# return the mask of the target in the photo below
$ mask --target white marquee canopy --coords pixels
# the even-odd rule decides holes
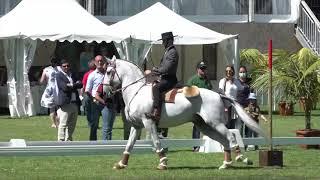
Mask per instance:
[[[30,90],[30,85],[28,77],[28,72],[33,60],[37,42],[37,39],[55,41],[67,41],[71,42],[76,41],[80,42],[85,41],[89,42],[116,41],[120,42],[119,38],[109,35],[107,25],[97,19],[89,13],[75,0],[22,0],[15,8],[5,15],[0,18],[0,44],[3,47],[4,57],[8,73],[8,79],[7,83],[8,87],[9,107],[11,116],[30,116],[35,114],[33,106],[33,99]]]
[[[96,18],[88,12],[75,0],[22,0],[16,7],[4,16],[0,18],[0,39],[19,38],[30,38],[34,40],[38,38],[42,40],[61,41],[76,41],[80,42],[85,41],[89,42],[94,41],[100,42],[103,41],[120,41],[120,39],[113,36],[109,36],[108,30],[108,26]]]
[[[116,45],[122,59],[134,62],[141,67],[153,43],[154,44],[160,44],[163,42],[157,40],[161,38],[161,33],[172,31],[174,35],[178,35],[175,38],[174,44],[179,45],[193,45],[210,44],[219,43],[225,40],[237,37],[237,35],[228,35],[216,32],[193,22],[188,20],[174,12],[159,2],[137,14],[110,26],[109,26],[111,34],[116,34],[123,39],[127,38],[127,39]],[[229,53],[234,54],[233,50],[227,50]]]
[[[161,33],[171,31],[178,36],[175,40],[175,44],[187,45],[204,44],[209,44],[218,43],[222,41],[237,36],[235,35],[228,35],[219,33],[188,20],[172,11],[159,2],[153,5],[145,10],[137,14],[115,24],[109,26],[112,33],[124,38],[131,36],[133,38],[141,40],[151,41],[154,43],[161,43],[161,41],[156,41],[161,38]]]

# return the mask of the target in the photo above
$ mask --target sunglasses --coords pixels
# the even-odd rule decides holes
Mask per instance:
[[[102,60],[96,60],[97,63],[103,63],[104,65],[105,61],[101,59]]]

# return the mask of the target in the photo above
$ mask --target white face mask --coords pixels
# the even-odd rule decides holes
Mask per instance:
[[[242,78],[246,78],[246,73],[242,72],[244,73],[239,73],[239,77]]]

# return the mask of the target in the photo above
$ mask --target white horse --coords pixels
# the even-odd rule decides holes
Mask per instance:
[[[159,128],[164,128],[176,126],[189,122],[193,122],[202,133],[215,140],[221,143],[224,147],[225,154],[223,163],[218,169],[224,169],[230,167],[232,162],[231,155],[231,148],[238,147],[234,141],[233,136],[225,125],[225,112],[224,101],[228,101],[235,109],[237,113],[247,126],[259,134],[263,134],[258,124],[248,116],[241,106],[234,100],[210,90],[199,88],[200,95],[188,99],[182,92],[176,95],[174,103],[165,103],[162,105],[161,118],[158,125]],[[129,157],[137,138],[141,133],[143,126],[150,133],[156,152],[159,156],[160,162],[157,168],[162,170],[167,169],[167,158],[159,140],[156,123],[152,120],[147,118],[145,114],[151,111],[153,102],[152,93],[152,86],[147,84],[141,69],[133,63],[126,61],[117,59],[110,64],[107,69],[104,80],[104,91],[109,94],[115,91],[122,91],[123,98],[125,103],[125,112],[127,119],[133,126],[131,129],[130,136],[121,160],[113,166],[116,169],[121,169],[127,167]],[[248,162],[248,159],[243,157],[239,151],[236,160],[240,161]]]

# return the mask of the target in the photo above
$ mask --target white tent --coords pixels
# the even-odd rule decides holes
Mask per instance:
[[[86,41],[90,42],[95,40],[96,42],[117,40],[113,36],[109,36],[106,34],[108,31],[108,26],[89,13],[75,0],[23,0],[12,10],[1,18],[0,19],[0,39],[4,39],[21,38],[21,39],[30,38],[34,40],[38,38],[42,40],[61,41],[80,41],[78,42]]]
[[[171,31],[179,37],[175,39],[175,44],[189,45],[202,44],[209,44],[218,43],[226,39],[231,38],[236,36],[234,35],[227,35],[219,33],[204,27],[186,19],[172,11],[159,2],[141,12],[124,20],[110,26],[110,30],[118,34],[118,36],[125,38],[130,36],[136,39],[151,41],[154,43],[162,43],[156,40],[161,39],[161,33]]]
[[[236,37],[238,35],[228,35],[219,33],[202,26],[186,19],[172,11],[159,2],[141,12],[124,20],[109,26],[110,30],[113,34],[117,33],[117,35],[123,38],[132,37],[117,45],[118,50],[120,50],[120,56],[122,53],[122,58],[132,61],[141,66],[146,55],[150,49],[151,44],[159,44],[162,42],[157,40],[161,38],[161,34],[165,32],[172,31],[174,35],[177,35],[174,43],[180,45],[214,44],[230,38]]]
[[[96,41],[98,42],[105,41],[119,40],[119,38],[108,36],[108,26],[97,19],[80,6],[76,0],[23,0],[12,10],[7,14],[0,18],[0,38],[4,51],[4,57],[8,73],[8,82],[9,108],[11,116],[18,116],[33,115],[32,108],[32,96],[30,92],[30,85],[27,74],[32,62],[36,46],[36,39],[55,41],[89,41],[87,42]]]

